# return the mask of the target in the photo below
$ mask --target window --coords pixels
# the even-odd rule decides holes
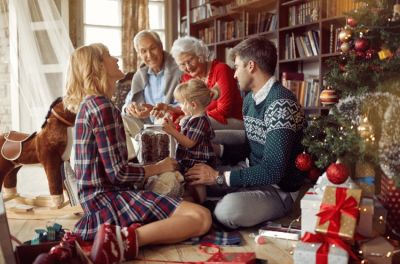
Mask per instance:
[[[84,28],[84,44],[98,43],[99,42],[105,44],[109,49],[111,55],[116,57],[121,58],[121,41],[122,37],[121,28],[121,0],[84,0],[84,16],[83,20]]]
[[[149,28],[152,30],[156,31],[159,35],[164,47],[165,47],[165,5],[164,0],[149,0]]]
[[[84,16],[83,20],[84,28],[84,43],[85,45],[99,42],[105,44],[109,49],[111,55],[121,59],[121,41],[122,37],[121,26],[121,6],[122,0],[84,0],[83,9]],[[156,31],[159,35],[164,45],[165,43],[165,5],[164,0],[149,0],[149,29]],[[120,63],[123,60],[119,60]]]

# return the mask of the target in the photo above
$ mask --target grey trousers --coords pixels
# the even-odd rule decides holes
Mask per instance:
[[[241,227],[250,227],[266,221],[273,220],[282,217],[290,211],[298,192],[291,193],[283,192],[277,187],[271,185],[267,186],[252,188],[235,188],[227,187],[223,188],[216,186],[207,187],[207,195],[211,200],[213,196],[216,197],[223,197],[218,201],[213,213],[217,220],[222,224],[227,227],[234,229]]]

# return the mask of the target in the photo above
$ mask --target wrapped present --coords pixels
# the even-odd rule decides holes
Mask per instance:
[[[380,198],[383,205],[387,211],[387,223],[390,227],[400,233],[400,211],[399,207],[400,201],[400,187],[397,187],[395,181],[383,174],[382,173],[381,180],[381,189]]]
[[[320,207],[320,212],[316,215],[318,216],[316,228],[316,232],[327,234],[331,236],[338,236],[344,239],[352,240],[354,236],[356,226],[359,214],[359,205],[362,191],[359,189],[349,189],[345,188],[328,186],[325,190],[323,198]]]
[[[377,235],[384,235],[386,232],[387,212],[387,211],[379,200],[375,199],[374,202],[374,208],[373,223],[373,227],[376,234]]]
[[[355,173],[353,179],[354,182],[361,188],[363,192],[363,196],[365,196],[372,197],[375,193],[375,169],[372,163],[368,162],[357,161],[355,168]]]
[[[303,263],[312,264],[340,264],[342,263],[347,264],[349,261],[349,256],[357,260],[357,257],[352,251],[350,247],[343,241],[339,238],[334,238],[330,237],[320,234],[312,234],[307,232],[302,238],[302,242],[297,243],[294,253],[293,257],[294,263],[305,264]]]
[[[357,189],[361,188],[349,177],[346,181],[341,184],[335,184],[330,181],[327,176],[326,172],[324,172],[318,179],[316,184],[313,188],[315,193],[317,193],[320,197],[322,199],[324,192],[327,186],[338,187],[346,188],[351,189]]]
[[[302,237],[306,232],[314,233],[316,224],[317,222],[317,216],[316,216],[319,211],[320,206],[322,198],[315,192],[313,188],[310,188],[306,193],[300,202],[301,212],[301,233]]]
[[[360,248],[364,259],[368,264],[392,264],[393,252],[395,248],[388,240],[383,237],[380,236],[373,239],[362,244]]]

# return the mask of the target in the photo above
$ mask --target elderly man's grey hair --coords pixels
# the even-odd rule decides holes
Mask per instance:
[[[153,39],[163,50],[163,45],[161,40],[159,36],[155,31],[147,30],[143,30],[139,32],[138,32],[133,39],[134,46],[136,51],[138,52],[138,49],[139,41],[143,38],[147,37]]]
[[[212,59],[210,53],[210,52],[206,45],[200,40],[196,38],[189,36],[184,36],[186,37],[177,38],[179,39],[175,40],[171,49],[171,54],[174,58],[175,59],[182,54],[185,53],[193,54],[199,57],[200,61],[204,62]]]

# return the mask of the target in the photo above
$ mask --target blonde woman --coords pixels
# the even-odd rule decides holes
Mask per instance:
[[[135,185],[140,186],[151,176],[176,169],[177,164],[175,160],[168,158],[153,165],[137,166],[127,162],[127,152],[125,135],[120,113],[111,101],[111,96],[114,92],[117,80],[121,79],[124,75],[119,68],[115,57],[110,56],[108,49],[103,44],[94,44],[78,48],[71,56],[67,84],[67,89],[64,103],[68,109],[77,113],[75,125],[75,172],[77,176],[79,199],[85,213],[75,226],[75,233],[85,240],[95,239],[91,256],[95,263],[105,258],[115,262],[134,258],[137,254],[139,247],[149,244],[166,244],[173,243],[203,234],[209,230],[211,223],[211,218],[208,210],[198,205],[181,200],[138,189]],[[114,245],[124,245],[124,249],[116,250],[103,250],[107,241],[103,239],[105,235],[120,242]]]
[[[176,153],[176,158],[180,166],[180,172],[183,174],[197,163],[203,163],[215,167],[216,163],[216,158],[211,141],[215,136],[210,119],[207,115],[207,107],[213,99],[218,99],[219,91],[216,86],[210,90],[202,80],[192,79],[187,82],[178,85],[174,92],[175,99],[181,104],[185,117],[180,122],[181,132],[177,130],[172,120],[167,119],[163,126],[163,130],[174,137],[178,143]],[[204,202],[206,195],[204,186],[197,186],[193,194],[195,201],[200,203]]]

